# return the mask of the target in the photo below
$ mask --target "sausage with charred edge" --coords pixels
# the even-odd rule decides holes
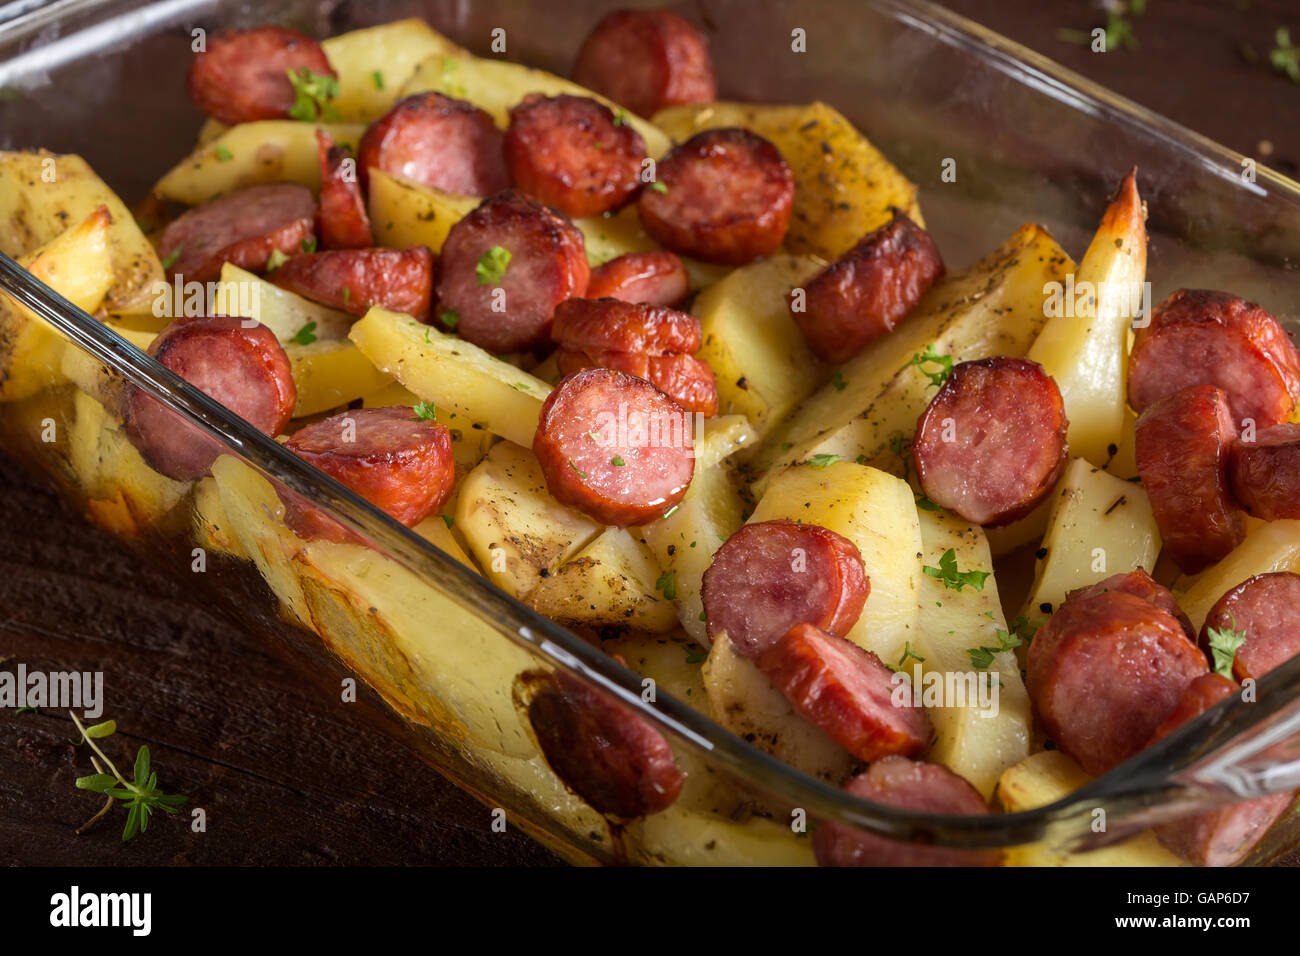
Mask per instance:
[[[360,188],[355,161],[350,161],[347,152],[335,145],[326,131],[318,129],[316,133],[318,145],[320,176],[319,208],[317,218],[320,246],[325,249],[343,249],[366,248],[374,244],[365,205]]]
[[[788,229],[794,194],[794,176],[778,149],[770,142],[744,129],[708,129],[669,151],[657,164],[657,181],[642,189],[637,207],[641,223],[650,236],[673,252],[710,262],[738,266],[778,250]]]
[[[1236,435],[1227,394],[1213,385],[1197,385],[1173,393],[1145,408],[1135,426],[1136,465],[1161,535],[1163,551],[1186,574],[1195,574],[1226,556],[1244,537],[1243,515],[1230,494],[1227,471],[1229,449]]]
[[[162,330],[149,347],[151,357],[267,435],[274,436],[283,431],[290,419],[297,398],[289,358],[272,331],[250,319],[206,316],[178,319]],[[135,386],[128,386],[124,394],[123,417],[126,434],[153,469],[175,480],[192,480],[206,475],[224,446]]]
[[[179,275],[186,281],[204,282],[218,277],[226,262],[252,272],[264,272],[273,253],[292,255],[302,251],[303,244],[314,238],[316,202],[308,188],[296,184],[279,183],[252,186],[217,198],[189,210],[170,223],[163,232],[159,244],[159,255],[167,267],[168,277]]]
[[[434,92],[423,92],[402,98],[368,127],[359,146],[357,163],[362,184],[366,185],[371,167],[444,191],[471,196],[487,196],[509,187],[510,179],[504,155],[504,138],[489,114],[469,103]]]
[[[451,228],[441,251],[436,291],[443,317],[464,339],[493,352],[513,352],[533,348],[548,342],[554,309],[565,300],[585,293],[590,273],[582,234],[564,215],[515,191],[507,191],[488,198]]]
[[[1172,712],[1189,683],[1208,670],[1204,654],[1189,640],[1177,619],[1148,600],[1123,591],[1109,591],[1067,601],[1036,634],[1027,654],[1027,683],[1030,696],[1045,731],[1059,749],[1076,760],[1088,774],[1101,774],[1132,756],[1144,746],[1160,723]]]
[[[895,675],[877,656],[846,639],[824,631],[811,624],[798,623],[757,656],[758,667],[783,692],[796,711],[859,759],[869,762],[891,755],[912,756],[927,748],[934,729],[925,710],[909,700],[898,706],[894,700]]]
[[[1136,330],[1128,371],[1128,400],[1139,413],[1155,402],[1192,385],[1215,385],[1226,392],[1233,422],[1239,429],[1250,418],[1258,429],[1288,421],[1300,396],[1300,354],[1281,324],[1265,309],[1226,292],[1180,289],[1154,309],[1148,326]]]
[[[796,624],[807,623],[836,636],[844,636],[858,620],[871,589],[859,549],[848,538],[822,527],[781,519],[746,524],[721,544],[703,578],[701,595],[711,641],[725,631],[738,652],[754,661]]]
[[[1067,593],[1066,600],[1080,600],[1110,591],[1128,593],[1143,599],[1174,616],[1180,624],[1190,641],[1197,643],[1197,635],[1189,617],[1183,611],[1170,591],[1151,577],[1145,570],[1139,567],[1129,572],[1120,572],[1094,584],[1072,590]]]
[[[594,216],[621,208],[633,199],[641,184],[640,175],[647,148],[641,136],[626,122],[617,122],[614,113],[594,99],[569,95],[546,97],[534,93],[510,110],[510,123],[505,136],[505,154],[515,188],[574,218]]]
[[[1210,630],[1244,634],[1245,640],[1236,651],[1233,663],[1233,676],[1240,680],[1257,679],[1300,653],[1300,575],[1286,571],[1255,575],[1232,588],[1218,600],[1207,615],[1201,634],[1202,648],[1210,655]]]
[[[1189,818],[1163,824],[1155,828],[1156,836],[1164,846],[1194,865],[1213,867],[1230,866],[1244,858],[1258,843],[1276,820],[1286,811],[1294,796],[1294,792],[1284,792],[1237,803]],[[1154,743],[1223,700],[1240,692],[1241,688],[1231,680],[1217,673],[1210,673],[1197,678],[1187,688],[1174,711],[1156,730],[1150,742]]]
[[[284,446],[407,526],[413,526],[438,511],[449,497],[454,483],[454,464],[450,434],[445,426],[419,417],[411,406],[353,409],[303,427],[286,442]],[[356,536],[318,509],[294,494],[281,494],[286,506],[286,523],[300,538],[356,541]]]
[[[1020,358],[990,358],[957,364],[918,421],[913,453],[922,490],[931,500],[974,523],[989,526],[1003,525],[1024,516],[1051,492],[1066,463],[1068,422],[1059,388],[1037,363]]]
[[[688,297],[690,290],[688,273],[679,256],[665,250],[625,253],[592,270],[585,297],[595,299],[609,297],[629,302],[668,307],[675,307]]]
[[[915,307],[924,292],[943,275],[944,267],[937,248],[929,234],[896,208],[890,222],[862,239],[843,256],[807,283],[804,308],[791,311],[812,352],[825,361],[836,363],[847,361],[876,339],[893,330]]]
[[[1239,437],[1233,441],[1229,454],[1229,482],[1234,498],[1249,514],[1267,521],[1300,518],[1300,424],[1287,423],[1259,429],[1251,442]]]
[[[426,320],[430,310],[435,259],[427,247],[416,246],[406,250],[378,248],[335,250],[293,256],[268,276],[275,284],[312,300],[355,315],[363,315],[370,307],[375,306],[410,315],[420,321]]]
[[[851,795],[876,803],[902,808],[910,812],[961,815],[985,815],[991,811],[977,790],[961,777],[938,764],[891,756],[879,760],[849,782],[844,789]],[[819,821],[812,842],[819,866],[995,866],[1000,864],[1000,853],[995,850],[967,850],[890,840],[847,825],[828,821]]]
[[[662,811],[675,802],[685,778],[664,735],[626,706],[563,672],[548,675],[529,703],[527,715],[546,761],[561,780],[599,813],[621,819],[633,819]]]
[[[579,510],[603,524],[622,527],[647,523],[673,509],[685,494],[695,470],[689,418],[677,404],[645,380],[614,370],[594,368],[581,371],[562,379],[543,404],[533,445],[551,494],[561,502]]]
[[[694,356],[677,354],[651,355],[644,353],[607,350],[580,350],[561,347],[556,354],[558,370],[564,376],[585,368],[612,368],[645,379],[671,398],[685,411],[711,417],[717,413],[718,399],[714,374],[707,362]]]
[[[227,31],[208,38],[205,50],[195,54],[187,76],[187,86],[190,97],[200,109],[227,125],[257,121],[287,118],[298,97],[288,74],[299,75],[303,69],[320,76],[337,77],[318,41],[294,29],[269,25],[245,30]]]
[[[713,66],[705,39],[695,27],[678,15],[667,10],[622,10],[608,13],[584,40],[573,70],[573,81],[647,118],[662,109],[675,105],[713,102],[717,97]]]

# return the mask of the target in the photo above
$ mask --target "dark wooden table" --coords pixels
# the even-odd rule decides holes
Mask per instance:
[[[0,456],[0,656],[41,669],[105,670],[107,711],[122,731],[105,745],[116,760],[147,741],[163,787],[188,793],[207,814],[207,832],[198,835],[177,820],[160,819],[143,838],[121,845],[122,810],[81,836],[74,831],[99,808],[99,798],[73,788],[74,777],[90,772],[86,756],[68,743],[74,729],[65,715],[0,712],[0,864],[552,864],[558,861],[518,832],[492,833],[486,810],[413,758],[386,733],[388,717],[366,703],[344,704],[305,678],[300,663],[283,659],[260,640],[219,619],[172,579],[139,561]],[[1146,14],[1131,19],[1139,50],[1101,55],[1061,39],[1059,32],[1105,25],[1105,15],[1085,0],[949,0],[947,5],[1115,90],[1291,175],[1300,160],[1300,128],[1294,121],[1300,86],[1241,55],[1245,43],[1266,59],[1277,27],[1290,25],[1300,41],[1300,9],[1281,0],[1149,0]]]

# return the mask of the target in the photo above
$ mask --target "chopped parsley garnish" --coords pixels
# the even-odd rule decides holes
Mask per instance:
[[[834,463],[841,460],[843,456],[832,454],[823,453],[812,456],[803,463],[816,468],[825,468]]]
[[[952,355],[940,355],[934,351],[934,346],[931,342],[922,353],[914,354],[911,359],[904,368],[915,366],[919,368],[922,374],[930,380],[931,385],[937,388],[942,386],[946,381],[952,370],[953,362]],[[932,372],[926,370],[925,365],[937,365],[937,370]]]
[[[664,597],[668,600],[675,600],[677,595],[677,584],[674,570],[665,571],[655,582],[655,589],[663,593]]]
[[[434,402],[424,402],[413,406],[414,415],[412,420],[421,421],[436,421],[436,408]]]
[[[288,261],[289,257],[282,251],[278,249],[274,249],[268,258],[265,271],[269,274]]]
[[[168,269],[172,267],[179,258],[183,249],[184,243],[182,242],[168,255],[161,260],[161,264],[164,269]]]
[[[1021,615],[1011,626],[1010,630],[995,628],[994,633],[998,643],[995,647],[983,646],[967,649],[967,653],[973,666],[979,669],[985,669],[994,663],[995,656],[999,653],[1011,650],[1025,643],[1017,627],[1029,627],[1027,620]],[[1038,624],[1034,624],[1032,628],[1037,629]]]
[[[697,664],[705,662],[708,657],[708,653],[687,647],[686,650],[686,663],[691,664]]]
[[[219,162],[226,162],[233,159],[233,155],[229,149],[223,144],[217,144],[214,150],[214,154]]]
[[[905,642],[904,650],[902,655],[899,659],[895,671],[903,668],[909,658],[921,663],[925,662],[926,658],[915,653],[910,646],[910,642]]]
[[[1206,633],[1216,672],[1231,678],[1236,653],[1246,640],[1245,630],[1236,631],[1235,616],[1229,614],[1230,628],[1209,628]]]
[[[662,193],[667,193],[668,190],[666,184],[659,181],[655,181],[650,184],[648,188],[655,192]]]
[[[925,565],[922,570],[926,575],[941,580],[947,589],[958,591],[968,585],[977,591],[982,591],[985,581],[992,572],[972,571],[963,572],[958,569],[955,549],[949,548],[941,557],[938,567]]]
[[[452,528],[454,524],[454,517],[449,515],[443,515],[442,517],[448,529]]]
[[[572,460],[569,460],[568,464],[577,474],[585,480],[589,477],[587,474],[580,469],[578,467]]]
[[[343,300],[345,305],[349,303],[351,294],[349,287],[344,287],[342,291],[343,293]]]
[[[620,456],[616,456],[611,459],[611,465],[618,467],[622,467],[626,465],[625,460]]]
[[[453,329],[457,327],[460,321],[460,318],[457,311],[453,309],[449,309],[441,312],[441,319],[448,327]]]
[[[306,67],[300,67],[296,70],[290,68],[286,70],[295,92],[296,99],[288,114],[290,118],[306,122],[335,121],[339,119],[339,114],[329,102],[339,95],[339,87],[336,79],[326,75],[316,74]]]
[[[842,391],[847,387],[847,383],[843,377],[841,371],[837,369],[832,376],[831,383],[836,390]]]
[[[382,72],[378,70],[374,70],[371,75],[372,81],[377,90],[384,90],[384,80]]]
[[[303,253],[310,254],[315,252],[317,248],[317,240],[314,236],[300,241],[300,247]]]
[[[476,267],[477,285],[499,285],[503,278],[510,263],[512,256],[510,251],[501,246],[497,245],[487,250],[478,260]]]
[[[614,120],[614,124],[617,126],[625,125],[627,122],[627,114],[626,110],[622,108],[618,108],[615,113]]]
[[[310,345],[318,339],[315,333],[318,324],[314,321],[310,321],[303,325],[292,338],[293,342],[300,345]]]

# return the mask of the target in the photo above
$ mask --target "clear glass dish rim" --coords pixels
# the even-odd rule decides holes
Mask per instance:
[[[963,847],[1007,847],[1042,841],[1069,844],[1088,839],[1092,809],[1105,804],[1115,821],[1165,804],[1172,816],[1187,793],[1175,776],[1215,750],[1266,722],[1291,702],[1289,691],[1300,689],[1300,657],[1270,673],[1258,683],[1263,706],[1228,700],[1118,767],[1055,802],[1029,810],[972,817],[913,812],[862,800],[777,760],[665,693],[653,703],[642,700],[640,676],[463,566],[418,535],[263,435],[0,254],[0,288],[48,321],[66,337],[121,376],[216,437],[273,480],[310,498],[431,586],[453,597],[502,635],[591,684],[609,692],[643,716],[705,754],[717,764],[817,818],[834,820],[889,837]],[[925,0],[857,0],[897,21],[974,55],[996,69],[1068,105],[1156,135],[1169,147],[1197,157],[1205,169],[1246,187],[1237,174],[1245,157],[1126,99],[969,20]],[[19,42],[64,17],[116,6],[123,0],[55,0],[0,26],[0,48]],[[1283,195],[1300,205],[1300,184],[1262,165],[1253,188],[1258,194]],[[211,0],[154,0],[176,10],[212,6]]]

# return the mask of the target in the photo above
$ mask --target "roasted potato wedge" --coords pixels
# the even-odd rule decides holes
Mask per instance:
[[[297,395],[293,416],[297,418],[324,412],[376,392],[392,382],[392,377],[382,372],[348,339],[328,339],[305,344],[289,343],[284,347],[290,362]]]
[[[384,114],[391,106],[419,64],[432,56],[467,56],[464,49],[436,31],[420,18],[410,18],[345,33],[323,40],[321,45],[337,76],[339,93],[330,103],[344,122],[369,123]]]

